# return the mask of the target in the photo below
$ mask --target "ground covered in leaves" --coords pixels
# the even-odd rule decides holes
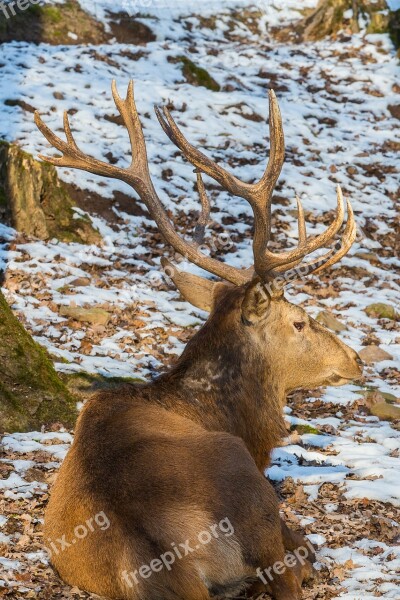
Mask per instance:
[[[339,336],[368,359],[362,384],[293,394],[285,408],[289,432],[284,446],[274,452],[274,463],[268,473],[282,498],[282,511],[293,527],[303,527],[318,549],[320,580],[304,591],[306,600],[341,598],[348,600],[400,597],[400,481],[400,420],[380,421],[374,407],[384,404],[396,408],[400,398],[399,247],[399,154],[400,68],[388,36],[340,33],[335,39],[301,45],[278,43],[268,31],[298,16],[291,1],[249,9],[231,1],[218,10],[206,1],[190,16],[185,9],[147,9],[140,19],[157,37],[141,48],[128,44],[50,46],[11,42],[2,45],[0,102],[2,109],[0,135],[34,154],[46,151],[46,144],[33,125],[32,110],[37,107],[50,127],[60,132],[62,109],[69,109],[78,144],[103,160],[126,162],[130,146],[111,99],[110,80],[116,77],[121,93],[130,78],[135,79],[137,102],[147,140],[151,171],[163,201],[181,232],[192,229],[198,204],[192,169],[166,140],[152,112],[153,103],[167,103],[191,141],[234,170],[237,176],[248,181],[260,176],[268,154],[266,89],[275,89],[285,121],[286,162],[274,196],[272,248],[291,247],[297,239],[294,193],[301,195],[311,234],[320,233],[333,216],[337,182],[351,199],[361,234],[349,257],[325,275],[298,282],[287,295],[338,332]],[[0,268],[6,268],[4,292],[15,312],[37,341],[49,349],[59,372],[84,399],[94,384],[89,375],[147,380],[172,361],[207,315],[183,302],[160,273],[159,258],[168,253],[140,201],[130,198],[124,184],[65,169],[60,174],[64,181],[83,190],[78,215],[85,210],[103,239],[100,244],[90,245],[31,240],[1,225]],[[56,425],[52,431],[5,435],[2,439],[0,521],[0,596],[15,598],[68,598],[93,597],[63,584],[52,571],[41,545],[42,522],[49,489],[73,436]],[[244,202],[221,191],[205,178],[213,203],[212,220],[207,237],[212,253],[243,267],[251,264],[251,212]],[[95,17],[107,21],[107,14],[98,3]]]

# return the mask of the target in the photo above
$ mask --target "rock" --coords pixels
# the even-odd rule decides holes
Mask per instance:
[[[370,22],[368,28],[368,33],[381,34],[388,33],[390,19],[389,12],[385,10],[381,11],[371,12],[369,16],[370,16]]]
[[[373,404],[385,402],[391,404],[395,404],[400,403],[400,399],[394,395],[390,393],[381,391],[377,389],[363,389],[365,390],[360,390],[356,392],[364,397],[365,405],[369,407],[373,405]]]
[[[400,7],[396,10],[390,11],[389,16],[389,32],[391,39],[394,44],[396,48],[400,48]]]
[[[380,262],[378,255],[372,252],[357,252],[356,251],[355,256],[364,260],[367,260],[371,262]]]
[[[55,422],[59,422],[68,427],[72,427],[76,419],[76,399],[67,389],[56,372],[46,351],[36,343],[14,315],[0,291],[0,431],[40,431],[42,425],[48,426]]]
[[[143,15],[138,15],[142,17],[139,21],[135,19],[132,14],[126,14],[126,6],[124,10],[118,13],[109,12],[110,19],[109,24],[112,36],[115,37],[118,42],[138,46],[143,46],[148,43],[156,40],[156,36],[152,30],[143,21]]]
[[[37,161],[29,154],[21,150],[17,145],[0,142],[0,222],[4,222],[29,236],[33,236],[43,240],[50,239],[54,237],[62,241],[71,242],[98,243],[101,239],[100,234],[95,230],[89,217],[77,214],[74,210],[74,203],[65,187],[59,180],[55,167],[49,164]]]
[[[91,281],[91,279],[87,277],[79,277],[70,282],[69,287],[84,287],[90,285]]]
[[[380,392],[380,393],[383,397],[387,403],[400,403],[400,399],[396,397],[396,396],[390,393],[386,392]]]
[[[374,345],[370,345],[362,349],[359,353],[360,358],[367,364],[371,364],[376,362],[380,362],[386,360],[392,360],[393,356],[378,346]]]
[[[111,316],[106,310],[96,307],[87,309],[80,307],[65,306],[61,306],[60,311],[60,316],[71,318],[81,322],[88,322],[94,325],[107,325]]]
[[[69,0],[61,5],[48,5],[47,3],[29,2],[15,10],[5,5],[0,14],[0,43],[18,41],[59,45],[84,44],[98,46],[114,39],[120,43],[135,45],[144,45],[156,39],[156,35],[143,22],[145,15],[141,13],[140,20],[136,20],[135,15],[139,12],[134,8],[135,2],[132,2],[131,11],[126,5],[123,11],[117,13],[107,10],[107,27],[92,15],[84,11],[77,0]],[[91,57],[101,55],[93,48],[88,52]],[[112,59],[104,56],[103,60],[112,63]]]
[[[385,399],[382,394],[378,391],[368,391],[363,395],[364,397],[365,405],[369,408],[376,404],[380,404],[385,403]]]
[[[387,33],[391,28],[391,17],[387,7],[386,0],[356,0],[320,0],[315,8],[305,12],[305,17],[297,23],[291,24],[291,28],[282,28],[279,33],[279,39],[287,39],[289,35],[296,37],[297,41],[313,41],[336,35],[341,32],[350,33],[360,33],[360,16],[366,24],[367,33]]]
[[[339,332],[347,330],[347,326],[341,322],[331,313],[327,311],[321,311],[316,318],[317,321],[331,330],[335,332]]]
[[[392,117],[400,120],[400,104],[398,105],[388,105],[388,109]]]
[[[392,320],[397,320],[398,316],[394,307],[388,304],[382,303],[373,303],[365,308],[366,314],[371,317],[391,319]]]
[[[371,406],[370,409],[371,414],[377,417],[381,420],[400,420],[400,406],[389,404],[385,402],[381,402]]]

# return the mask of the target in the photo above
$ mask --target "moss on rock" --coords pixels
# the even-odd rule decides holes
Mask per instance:
[[[0,146],[0,221],[9,224],[19,231],[43,240],[50,239],[54,237],[62,241],[73,242],[95,243],[100,241],[101,236],[93,227],[89,217],[77,215],[74,209],[74,203],[65,186],[59,181],[55,167],[49,164],[36,161],[31,155],[23,151],[16,145],[3,142]]]
[[[310,425],[306,424],[293,424],[290,429],[291,431],[295,431],[301,435],[306,434],[312,434],[316,435],[320,434],[320,431],[316,428]]]
[[[42,425],[48,425],[54,422],[60,422],[67,426],[72,426],[76,418],[76,404],[75,400],[58,376],[50,359],[45,350],[34,341],[11,311],[2,293],[0,291],[0,430],[9,432],[16,431],[26,431],[40,429]]]
[[[207,70],[202,67],[200,67],[187,57],[183,56],[179,56],[176,60],[182,64],[182,73],[185,78],[187,82],[195,86],[201,86],[206,88],[212,91],[220,91],[220,86],[215,80],[208,72]]]
[[[393,320],[397,320],[399,316],[396,312],[396,309],[391,305],[379,302],[375,303],[369,305],[364,309],[367,315],[371,317],[382,318]]]

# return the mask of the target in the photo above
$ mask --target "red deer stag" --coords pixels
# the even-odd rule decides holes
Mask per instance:
[[[270,160],[261,180],[253,184],[243,183],[190,144],[181,133],[167,109],[154,109],[165,132],[195,167],[203,210],[195,242],[185,240],[177,234],[159,199],[150,177],[145,142],[130,82],[126,99],[120,97],[113,81],[113,98],[130,136],[133,160],[126,170],[88,156],[78,148],[70,129],[67,113],[64,118],[66,142],[55,135],[36,113],[35,122],[45,137],[63,156],[43,159],[57,166],[72,167],[123,181],[130,185],[144,202],[166,241],[178,252],[203,269],[225,281],[216,282],[173,269],[172,276],[181,293],[194,304],[211,312],[209,319],[188,344],[176,365],[149,385],[123,385],[119,391],[102,392],[87,403],[78,420],[74,441],[54,485],[45,518],[46,547],[53,549],[52,562],[65,582],[110,598],[154,600],[205,600],[211,598],[234,598],[257,579],[257,573],[283,561],[305,539],[281,523],[276,495],[263,474],[272,450],[285,433],[282,410],[288,392],[298,388],[343,384],[361,376],[359,355],[305,313],[303,309],[288,302],[272,281],[290,273],[314,250],[331,245],[344,220],[344,205],[340,188],[337,195],[337,216],[325,232],[315,237],[307,238],[302,206],[298,200],[299,246],[279,254],[269,250],[271,197],[284,160],[284,140],[280,113],[274,92],[269,93]],[[249,201],[254,213],[254,269],[240,270],[202,253],[198,246],[210,208],[200,173],[206,173],[233,194]],[[275,571],[267,587],[276,600],[298,600],[301,596],[301,583],[307,570],[292,554],[293,563]],[[348,219],[340,243],[318,260],[309,260],[306,271],[315,272],[336,263],[350,249],[356,230],[351,204],[347,202]],[[93,515],[106,514],[110,527],[93,527]],[[84,523],[92,525],[86,536],[77,535]]]

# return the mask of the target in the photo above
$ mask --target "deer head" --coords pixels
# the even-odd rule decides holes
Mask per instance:
[[[303,207],[298,197],[298,247],[282,252],[274,253],[268,247],[271,231],[271,197],[284,161],[284,139],[281,115],[274,92],[269,92],[270,157],[264,173],[258,182],[251,184],[241,181],[188,142],[179,129],[167,108],[154,108],[164,132],[195,168],[202,209],[195,231],[194,239],[190,241],[179,236],[161,203],[150,177],[145,141],[134,100],[133,82],[129,83],[126,99],[120,98],[114,81],[112,87],[113,98],[129,134],[133,160],[128,168],[120,168],[86,155],[79,149],[71,132],[67,113],[64,114],[64,128],[67,141],[60,139],[44,124],[39,115],[35,114],[35,123],[51,145],[62,153],[62,157],[40,157],[56,166],[71,167],[124,181],[133,188],[147,207],[165,240],[181,255],[223,281],[214,281],[180,271],[165,258],[162,264],[184,297],[195,306],[212,312],[201,338],[210,337],[205,345],[206,353],[217,347],[215,355],[220,357],[219,344],[226,344],[229,338],[238,351],[262,359],[268,372],[277,381],[281,396],[296,388],[307,388],[326,384],[338,386],[361,375],[359,356],[332,333],[308,316],[303,309],[288,302],[283,295],[283,285],[300,274],[318,273],[339,261],[349,250],[356,237],[356,226],[351,205],[347,200],[347,222],[339,242],[333,243],[344,222],[345,205],[340,187],[337,188],[337,213],[331,225],[321,234],[313,237],[307,237]],[[250,205],[254,214],[253,267],[244,269],[235,268],[202,252],[201,247],[210,211],[210,205],[202,178],[202,173],[207,174],[229,192],[246,200]],[[314,251],[334,245],[320,257],[304,261]],[[181,360],[189,355],[194,344],[189,345]]]

